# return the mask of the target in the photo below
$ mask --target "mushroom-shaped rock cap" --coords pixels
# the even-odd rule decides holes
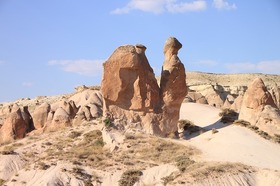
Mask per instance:
[[[168,54],[172,53],[170,54],[176,54],[176,56],[180,48],[182,48],[182,44],[174,37],[169,37],[166,41],[164,47],[164,54],[168,53]]]
[[[139,53],[140,54],[145,52],[146,48],[144,45],[140,44],[137,44],[135,45],[137,53]]]

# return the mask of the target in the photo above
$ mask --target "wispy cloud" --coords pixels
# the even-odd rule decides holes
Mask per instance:
[[[111,13],[114,14],[125,14],[130,12],[133,10],[139,10],[156,14],[159,14],[164,12],[177,13],[182,13],[192,11],[201,11],[206,9],[207,8],[207,4],[205,0],[195,0],[191,2],[179,2],[176,0],[131,0],[127,5],[121,8],[114,9]]]
[[[50,65],[57,65],[61,67],[61,69],[67,72],[77,73],[77,74],[89,76],[99,76],[102,72],[102,62],[103,64],[104,60],[89,60],[81,59],[79,60],[52,60],[47,63]]]
[[[213,5],[216,9],[223,10],[232,10],[237,8],[237,6],[233,3],[234,4],[229,4],[227,1],[223,0],[215,0],[213,1]]]
[[[231,63],[225,64],[225,66],[229,71],[233,73],[244,72],[253,72],[269,74],[280,74],[280,60],[272,60],[270,61],[263,61],[256,63]]]
[[[30,87],[34,86],[34,83],[30,82],[23,82],[22,85],[24,87],[30,88]]]

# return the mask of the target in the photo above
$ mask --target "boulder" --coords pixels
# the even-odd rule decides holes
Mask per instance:
[[[64,110],[64,108],[60,107],[54,112],[51,122],[47,122],[47,123],[44,128],[45,131],[56,131],[63,128],[71,126],[71,119],[67,111]],[[53,113],[51,112],[50,112],[51,114]]]
[[[32,114],[33,121],[35,129],[38,129],[43,128],[46,123],[48,119],[48,115],[51,109],[50,105],[47,103],[43,103],[43,104],[36,106],[36,107],[33,113]]]

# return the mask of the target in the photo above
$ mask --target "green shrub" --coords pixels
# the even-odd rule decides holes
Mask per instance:
[[[109,118],[105,118],[103,121],[104,124],[106,128],[108,128],[112,126],[112,123],[110,119]]]

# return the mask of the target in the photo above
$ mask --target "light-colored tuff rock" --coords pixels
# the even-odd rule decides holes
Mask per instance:
[[[43,104],[36,106],[36,107],[33,113],[32,114],[33,121],[35,129],[38,129],[43,128],[46,123],[48,119],[48,115],[51,109],[50,105],[47,103],[43,103]]]
[[[277,108],[273,107],[270,105],[265,105],[265,106],[261,113],[259,114],[258,119],[256,123],[256,127],[257,126],[262,130],[273,136],[276,134],[280,135],[280,110]]]
[[[231,104],[230,109],[231,109],[239,113],[242,105],[243,97],[245,95],[241,94],[234,100],[235,101]]]
[[[279,109],[280,109],[280,88],[278,88],[278,86],[275,82],[274,86],[270,89],[270,92],[274,101],[274,102]]]
[[[188,93],[184,101],[185,102],[193,102],[203,104],[208,104],[207,100],[206,99],[201,93],[197,92],[188,92]]]
[[[51,121],[48,122],[45,127],[44,130],[49,131],[54,131],[58,130],[62,128],[68,127],[72,125],[71,123],[71,119],[68,113],[64,108],[60,107],[54,112],[54,113]],[[52,113],[51,111],[50,113]]]
[[[171,37],[166,42],[164,48],[165,62],[164,60],[162,75],[159,88],[153,71],[145,55],[146,47],[140,44],[133,46],[131,45],[121,46],[116,49],[107,61],[103,64],[104,70],[101,88],[104,101],[104,105],[103,109],[105,117],[109,117],[113,120],[123,119],[129,123],[142,123],[142,127],[149,133],[163,135],[177,131],[177,122],[179,118],[179,112],[180,106],[187,93],[185,70],[183,65],[177,55],[179,50],[182,46],[180,42],[175,38]]]
[[[279,133],[280,133],[280,117],[279,110],[276,106],[273,100],[271,95],[267,90],[262,79],[258,78],[257,78],[248,86],[248,90],[245,92],[239,116],[239,119],[242,119],[248,121],[253,125],[257,125],[260,129],[272,135]],[[270,129],[275,128],[275,131]]]

